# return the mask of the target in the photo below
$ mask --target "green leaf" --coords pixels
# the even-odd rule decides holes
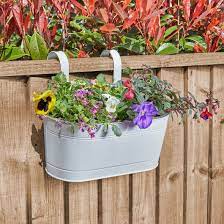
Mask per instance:
[[[190,40],[200,45],[205,48],[207,47],[206,42],[205,44],[204,38],[198,35],[193,35],[195,36],[190,36],[186,37],[186,40]]]
[[[180,47],[184,49],[186,41],[183,37],[181,39],[180,37],[179,43]]]
[[[123,75],[129,75],[134,71],[129,67],[127,67],[123,69],[122,72]]]
[[[102,134],[104,138],[107,134],[108,132],[108,124],[104,124],[102,130]]]
[[[167,14],[161,17],[161,21],[165,21],[169,19],[172,19],[174,16],[170,14]]]
[[[59,73],[56,75],[52,77],[52,80],[58,84],[62,84],[67,82],[66,77],[62,72],[60,73]]]
[[[25,53],[22,47],[17,47],[12,45],[8,45],[10,46],[7,46],[3,53],[1,60],[10,61],[19,59],[25,56],[29,56],[29,55]]]
[[[195,43],[187,41],[183,38],[182,37],[179,41],[179,46],[180,44],[181,49],[187,52],[192,52],[194,47]]]
[[[193,51],[194,46],[195,44],[191,42],[186,42],[184,47],[186,47],[184,49],[189,51]]]
[[[177,26],[173,26],[169,28],[165,31],[164,38],[168,37],[168,36],[178,29],[178,27]]]
[[[143,54],[143,53],[145,49],[145,40],[140,37],[133,38],[125,36],[121,37],[122,43],[115,48],[120,49],[124,49],[129,51],[134,52],[138,54]]]
[[[121,129],[116,125],[112,125],[112,130],[116,136],[120,137],[122,134]]]
[[[168,24],[168,20],[170,20],[174,18],[174,16],[170,14],[167,14],[161,17],[161,26],[163,26],[167,24]]]
[[[48,49],[45,40],[36,32],[35,31],[31,38],[29,44],[28,49],[29,47],[30,54],[32,59],[35,60],[42,59],[46,59],[48,54]]]
[[[96,78],[99,83],[102,84],[106,83],[106,80],[104,75],[102,74],[97,75],[97,78]]]
[[[165,43],[163,44],[157,49],[156,53],[162,55],[173,54],[177,54],[179,51],[179,49],[174,46],[176,45],[169,43]]]
[[[139,103],[141,103],[145,101],[145,99],[143,93],[136,92],[136,98]]]
[[[164,102],[163,104],[164,110],[170,109],[171,107],[171,103],[169,102]]]

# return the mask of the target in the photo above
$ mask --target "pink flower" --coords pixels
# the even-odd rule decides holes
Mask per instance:
[[[98,113],[100,107],[98,106],[100,105],[94,105],[90,110],[90,112],[94,115]]]
[[[133,87],[133,86],[130,79],[128,79],[124,81],[123,84],[128,90],[124,95],[124,98],[127,100],[131,100],[135,97],[135,93]]]
[[[135,94],[133,90],[131,89],[130,89],[124,94],[124,98],[127,100],[132,100],[135,96]]]
[[[123,85],[127,88],[129,89],[132,88],[132,84],[130,80],[131,79],[126,79],[128,80],[123,81]]]

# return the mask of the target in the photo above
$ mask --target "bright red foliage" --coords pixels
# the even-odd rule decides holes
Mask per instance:
[[[31,35],[36,31],[43,36],[48,46],[53,49],[66,49],[74,47],[71,37],[72,32],[82,33],[77,27],[74,32],[71,28],[71,22],[77,15],[92,19],[91,22],[85,22],[86,29],[91,29],[102,36],[104,48],[110,49],[116,47],[121,43],[124,36],[130,36],[138,41],[139,37],[144,39],[144,48],[143,52],[147,54],[155,53],[160,46],[164,43],[172,43],[179,51],[180,40],[196,35],[201,37],[205,43],[194,42],[192,49],[196,52],[214,52],[223,49],[224,41],[224,0],[181,0],[179,6],[176,0],[75,0],[47,0],[43,2],[43,0],[2,0],[0,3],[0,45],[4,45],[9,42],[10,38],[15,34],[20,36],[21,40],[24,40],[26,35]],[[102,47],[93,46],[87,50],[87,54],[99,51]],[[78,52],[84,48],[83,38],[75,46]],[[87,41],[92,40],[92,37],[86,37]],[[164,20],[163,16],[170,16]],[[68,55],[74,55],[70,51]]]

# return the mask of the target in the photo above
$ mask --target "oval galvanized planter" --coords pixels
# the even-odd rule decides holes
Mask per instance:
[[[133,126],[132,122],[128,121],[117,123],[123,133],[121,137],[115,136],[110,127],[106,136],[103,136],[102,126],[97,130],[95,138],[91,139],[86,132],[81,132],[78,127],[73,127],[69,124],[63,124],[60,129],[56,128],[57,124],[55,120],[50,118],[44,118],[45,153],[46,172],[53,177],[64,181],[73,182],[80,182],[134,173],[150,170],[157,167],[169,116],[168,115],[163,117],[155,118],[149,128],[144,130],[138,128],[138,126]],[[121,80],[122,68],[120,54],[115,50],[104,50],[100,56],[112,56],[114,63],[114,69],[113,78],[114,82]],[[69,82],[69,63],[66,55],[62,52],[54,52],[49,53],[48,59],[58,58],[61,65],[61,69]]]
[[[63,124],[59,130],[54,119],[46,118],[44,122],[45,150],[46,172],[53,177],[64,181],[73,182],[80,182],[134,173],[150,170],[157,167],[164,138],[169,115],[159,118],[153,119],[152,125],[147,129],[140,129],[128,121],[116,124],[122,129],[122,136],[119,137],[115,136],[110,127],[108,134],[103,137],[102,130],[102,126],[97,130],[95,138],[91,139],[86,132],[82,132],[77,128],[75,128],[68,124]]]

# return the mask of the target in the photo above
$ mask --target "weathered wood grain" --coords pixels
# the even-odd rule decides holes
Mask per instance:
[[[186,184],[185,188],[186,192],[186,224],[190,224],[194,223],[201,224],[207,224],[207,206],[208,184],[208,167],[209,145],[209,121],[200,120],[199,124],[197,120],[192,120],[192,116],[187,117],[187,134],[186,156],[185,160],[186,164],[186,170],[187,174],[186,179]],[[187,80],[188,89],[192,94],[196,96],[199,101],[204,101],[206,97],[204,93],[202,93],[202,89],[209,91],[210,89],[210,68],[205,66],[201,67],[196,67],[188,68],[187,73],[188,82]]]
[[[28,82],[28,86],[27,88],[29,96],[29,100],[27,103],[30,108],[30,126],[29,128],[31,133],[29,135],[31,142],[28,154],[29,173],[30,183],[31,210],[32,218],[32,224],[64,224],[64,189],[63,182],[52,178],[45,173],[43,165],[44,157],[44,142],[42,124],[43,122],[35,115],[33,107],[32,98],[33,92],[40,92],[46,89],[47,85],[48,79],[41,78],[35,77],[30,77]]]
[[[188,54],[168,55],[160,56],[156,55],[126,56],[122,56],[122,62],[123,68],[129,67],[133,69],[140,69],[144,65],[150,66],[153,68],[180,67],[187,66],[210,65],[219,65],[224,64],[224,53],[204,53],[202,54]],[[22,61],[4,62],[0,62],[0,76],[35,76],[59,73],[60,69],[59,63],[55,60],[49,60],[51,61],[43,60],[38,60],[34,61]],[[105,58],[96,57],[94,58],[86,58],[70,59],[70,73],[85,72],[104,71],[113,70],[113,63],[111,58]]]
[[[156,210],[156,174],[155,170],[151,170],[153,171],[144,172],[136,174],[133,174],[132,185],[132,224],[155,224],[156,222],[156,216],[155,218]]]
[[[184,173],[183,175],[184,167],[184,129],[183,125],[180,125],[178,118],[174,116],[174,120],[170,117],[166,135],[160,159],[159,176],[159,223],[164,224],[164,219],[166,224],[179,224],[183,223],[183,185]],[[161,69],[161,79],[169,81],[175,88],[181,91],[181,94],[184,94],[184,70],[181,68],[174,68],[170,69]]]
[[[105,224],[113,224],[117,223],[122,224],[129,224],[129,177],[127,174],[126,176],[122,176],[110,178],[102,180],[102,223]]]
[[[77,183],[70,183],[69,186],[69,223],[80,224],[98,224],[98,186],[97,181],[89,181],[91,182]]]
[[[178,124],[178,119],[170,120],[169,125],[161,156],[160,165],[156,176],[154,171],[136,174],[77,184],[73,183],[64,183],[48,176],[39,164],[43,157],[43,132],[40,131],[42,122],[34,115],[31,100],[33,91],[43,90],[46,86],[46,79],[34,76],[49,75],[59,71],[58,61],[53,60],[49,62],[45,61],[0,62],[0,153],[0,224],[122,224],[224,224],[224,152],[224,125],[220,125],[221,115],[215,116],[212,121],[198,123],[188,118],[184,127]],[[129,65],[133,68],[140,68],[144,62],[153,67],[161,67],[161,77],[171,82],[177,88],[184,92],[190,91],[200,99],[204,99],[200,89],[213,89],[214,95],[221,100],[221,109],[220,114],[224,114],[224,66],[219,64],[224,64],[223,53],[213,54],[190,54],[170,56],[134,56],[122,57],[124,67]],[[100,71],[112,70],[112,60],[108,58],[92,58],[90,59],[77,59],[71,60],[71,72]],[[216,65],[212,70],[205,65]],[[6,77],[8,76],[22,76],[24,77]],[[188,66],[185,70],[182,66]],[[25,79],[24,76],[32,76]],[[108,80],[112,77],[107,75]]]
[[[26,94],[26,87],[25,80],[21,79],[14,79],[4,80],[0,79],[0,152],[0,224],[11,224],[15,223],[20,224],[26,224],[29,216],[30,203],[28,199],[29,191],[29,182],[27,160],[27,155],[30,136],[29,129],[29,120],[26,119],[29,117],[29,109],[27,105],[28,98]]]
[[[211,185],[211,205],[210,207],[211,211],[210,224],[220,224],[224,223],[224,124],[220,124],[220,121],[224,114],[224,66],[215,66],[212,71],[213,77],[213,91],[216,97],[220,99],[221,103],[221,109],[218,116],[214,116],[212,124],[211,143],[211,171],[210,175]]]

